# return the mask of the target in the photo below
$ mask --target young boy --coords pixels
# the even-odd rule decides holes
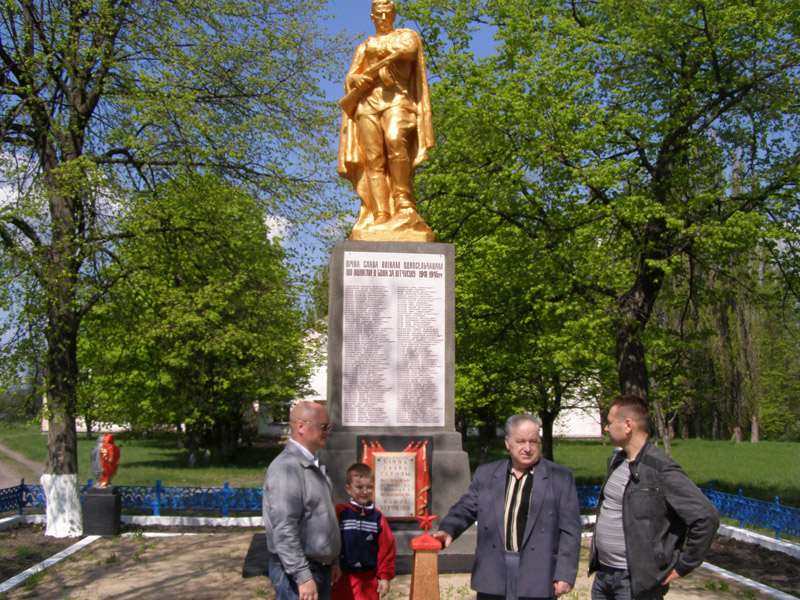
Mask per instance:
[[[395,541],[387,522],[382,513],[374,507],[373,497],[374,487],[374,474],[370,466],[357,462],[348,468],[345,489],[351,500],[347,503],[338,504],[336,508],[342,539],[342,547],[339,562],[342,574],[333,585],[331,600],[375,600],[388,594],[391,580],[395,575]]]

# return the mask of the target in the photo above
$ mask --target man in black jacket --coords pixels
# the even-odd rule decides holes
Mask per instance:
[[[601,490],[588,572],[597,572],[592,589],[592,600],[659,600],[666,594],[670,582],[687,574],[700,565],[712,542],[719,524],[719,515],[714,506],[694,484],[678,464],[649,442],[649,411],[645,401],[633,395],[623,395],[611,402],[606,429],[613,444],[622,448],[610,458],[607,477]]]

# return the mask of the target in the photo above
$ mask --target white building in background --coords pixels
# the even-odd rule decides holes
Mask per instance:
[[[99,422],[92,422],[91,427],[92,432],[99,433],[116,433],[130,431],[130,426],[127,424],[119,424]],[[76,416],[76,433],[86,433],[87,429],[86,425],[85,418],[81,416]],[[42,416],[41,425],[41,433],[49,433],[49,420]],[[42,401],[43,405],[43,409],[46,409],[47,403],[47,397],[44,395]]]
[[[553,436],[562,438],[597,439],[602,439],[602,427],[600,411],[595,402],[588,400],[578,399],[580,400],[565,401],[565,405],[560,412],[554,423],[553,430]]]
[[[306,347],[311,354],[310,358],[314,365],[311,370],[309,381],[309,393],[296,398],[292,404],[302,401],[310,401],[325,405],[327,401],[327,336],[316,331],[309,330],[306,337]],[[276,416],[260,410],[257,404],[255,408],[258,415],[258,435],[274,436],[288,436],[290,432],[288,422],[285,418],[289,415]]]

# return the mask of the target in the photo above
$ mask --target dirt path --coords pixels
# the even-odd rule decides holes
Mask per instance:
[[[17,486],[22,478],[31,483],[38,483],[40,478],[44,471],[45,464],[31,460],[21,454],[7,448],[0,443],[0,489]]]
[[[190,599],[195,600],[261,598],[274,600],[275,596],[267,577],[242,578],[242,568],[254,531],[220,534],[199,534],[190,536],[163,538],[130,537],[101,539],[47,570],[43,575],[8,592],[6,598],[75,599],[97,599],[130,600],[144,598]],[[725,580],[701,568],[671,587],[669,600],[710,600],[716,598],[754,598],[752,591],[739,584]],[[469,590],[469,574],[440,575],[439,583],[441,597],[453,600],[474,600],[475,594]],[[565,598],[569,600],[584,600],[588,598],[592,579],[585,575],[589,541],[584,540],[578,579],[575,590]],[[409,598],[410,576],[406,575],[394,580],[388,600]]]

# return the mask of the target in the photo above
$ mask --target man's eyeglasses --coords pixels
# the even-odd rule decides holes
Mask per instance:
[[[309,421],[303,420],[304,423],[312,425],[319,428],[320,429],[324,432],[330,431],[332,426],[330,423],[328,423],[320,424]]]

